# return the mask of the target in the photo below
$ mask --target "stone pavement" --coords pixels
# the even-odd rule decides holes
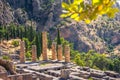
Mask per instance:
[[[57,62],[51,61],[46,62],[48,61],[44,62],[34,63],[27,64],[29,63],[25,64],[18,64],[16,65],[18,73],[31,73],[32,75],[32,80],[90,80],[88,79],[97,80],[120,80],[120,74],[112,71],[104,71],[92,69],[88,67],[84,67],[76,66],[75,64],[71,63],[58,62],[56,61]]]

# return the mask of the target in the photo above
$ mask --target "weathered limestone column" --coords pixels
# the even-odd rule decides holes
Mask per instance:
[[[21,63],[25,63],[25,42],[24,41],[20,41],[20,61]]]
[[[47,32],[42,32],[42,52],[43,60],[48,60],[47,55]]]
[[[62,51],[63,53],[62,45],[58,45],[58,60],[61,61],[63,60],[63,56],[61,55],[63,54]]]
[[[36,62],[37,56],[36,45],[32,45],[32,62]]]
[[[69,45],[65,45],[64,50],[65,62],[70,62],[70,46]]]
[[[52,45],[52,60],[56,60],[57,58],[56,46],[56,42],[53,42]]]

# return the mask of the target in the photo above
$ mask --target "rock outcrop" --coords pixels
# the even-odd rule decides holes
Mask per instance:
[[[12,62],[0,59],[0,66],[2,66],[1,70],[2,68],[1,72],[2,71],[6,72],[7,69],[7,73],[10,74],[17,74],[15,70],[14,66]],[[4,68],[3,69],[3,67],[4,67]]]
[[[4,24],[10,24],[11,22],[19,24],[25,25],[31,20],[36,23],[37,27],[37,30],[43,31],[44,30],[49,31],[52,36],[52,39],[54,39],[56,35],[57,31],[55,30],[56,26],[60,26],[63,27],[59,30],[61,30],[61,36],[73,43],[74,43],[74,47],[76,50],[83,51],[87,52],[88,50],[93,49],[96,51],[101,53],[106,52],[106,50],[110,45],[115,46],[119,44],[119,40],[120,30],[119,28],[120,24],[119,25],[120,18],[120,14],[119,12],[115,18],[116,19],[109,19],[104,16],[104,17],[100,19],[90,24],[92,25],[87,25],[82,22],[81,23],[77,23],[72,20],[63,20],[58,16],[60,15],[62,10],[61,7],[61,1],[68,1],[66,0],[27,0],[1,0],[0,3],[0,25]],[[117,2],[115,6],[116,7],[120,8],[119,4]],[[115,35],[117,34],[118,36]],[[60,25],[61,24],[63,25]]]

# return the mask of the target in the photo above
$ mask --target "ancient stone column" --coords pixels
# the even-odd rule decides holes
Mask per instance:
[[[57,58],[56,46],[56,42],[53,42],[52,45],[52,60],[56,60]]]
[[[32,45],[32,62],[36,62],[37,56],[36,45]]]
[[[25,63],[25,42],[24,41],[20,41],[20,61],[21,63]]]
[[[70,62],[70,46],[69,45],[65,45],[64,50],[65,62]]]
[[[47,32],[42,32],[42,52],[43,60],[48,60],[47,55]]]
[[[63,54],[62,51],[63,53],[62,45],[58,45],[58,60],[61,61],[63,60],[63,56],[61,55]]]

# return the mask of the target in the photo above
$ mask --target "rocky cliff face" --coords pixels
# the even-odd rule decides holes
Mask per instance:
[[[54,39],[56,35],[56,31],[55,28],[56,26],[60,26],[61,28],[61,36],[70,41],[74,43],[74,48],[80,51],[85,51],[85,52],[91,49],[93,49],[99,52],[105,52],[112,44],[112,47],[114,47],[120,43],[119,38],[120,40],[120,13],[118,13],[116,18],[114,19],[109,19],[105,17],[104,17],[93,23],[89,25],[87,25],[81,22],[82,23],[77,23],[71,20],[63,21],[59,16],[61,13],[61,1],[63,0],[1,0],[0,3],[0,25],[4,24],[8,24],[12,22],[19,24],[25,25],[30,20],[36,22],[37,28],[37,30],[41,30],[39,31],[45,30],[49,31],[51,35],[52,39]],[[119,4],[116,3],[115,7],[116,6],[120,8]],[[63,25],[60,25],[61,24]]]

